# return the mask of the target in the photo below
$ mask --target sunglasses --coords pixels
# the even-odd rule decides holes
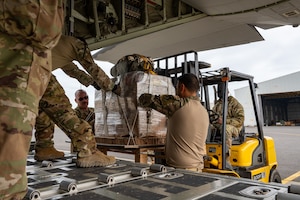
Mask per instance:
[[[81,97],[77,100],[82,101],[85,99],[87,100],[88,98],[88,96],[84,96],[86,97]]]

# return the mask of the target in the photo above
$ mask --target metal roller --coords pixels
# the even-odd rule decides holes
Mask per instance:
[[[297,185],[293,184],[289,186],[289,193],[298,194],[300,194],[300,185]]]
[[[47,168],[53,167],[53,162],[49,161],[42,161],[42,167],[49,167]]]
[[[134,167],[136,168],[132,168],[131,171],[131,175],[135,177],[138,176],[146,177],[147,176],[147,172],[145,168],[140,168]]]
[[[159,172],[167,172],[167,170],[165,166],[163,165],[157,164],[153,164],[150,166],[150,170],[152,171]]]
[[[264,186],[251,186],[239,191],[240,194],[244,196],[249,197],[252,199],[269,199],[277,194],[277,190],[273,188]]]
[[[41,200],[40,193],[39,191],[32,188],[29,188],[28,186],[28,190],[26,194],[25,199],[34,200]]]
[[[300,195],[288,193],[278,193],[276,196],[276,200],[298,200],[300,199]]]
[[[175,179],[181,177],[185,176],[183,175],[185,174],[174,172],[170,172],[172,173],[165,173],[156,175],[155,177],[161,179],[170,180]]]
[[[61,190],[66,191],[70,193],[71,194],[76,194],[78,191],[76,183],[74,181],[64,180],[60,183],[59,188]]]
[[[100,173],[98,177],[98,181],[101,182],[108,183],[106,184],[113,185],[114,183],[114,177],[111,175],[106,174],[102,173]]]

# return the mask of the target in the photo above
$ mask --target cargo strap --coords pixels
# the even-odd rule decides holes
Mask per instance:
[[[148,132],[150,128],[149,125],[152,124],[152,109],[150,108],[146,108],[146,118],[147,122],[146,120],[147,126],[147,132]],[[153,94],[153,83],[152,85],[153,81],[153,77],[151,76],[149,76],[149,85],[148,92],[151,94]]]
[[[106,92],[105,90],[101,90],[102,94],[102,96],[103,102],[102,100],[103,114],[102,112],[103,116],[103,122],[104,124],[103,123],[104,134],[106,135],[108,134],[108,130],[107,119],[108,113],[106,103]],[[111,102],[110,100],[109,102]]]
[[[156,74],[154,71],[153,65],[153,61],[149,58],[144,56],[141,56],[141,58],[143,61],[144,62],[143,67],[144,72],[146,72],[153,75],[157,75]]]
[[[93,112],[89,111],[89,113],[85,119],[85,121],[89,121],[93,114]]]
[[[133,145],[136,145],[133,133],[134,125],[135,125],[138,114],[138,111],[136,111],[136,112],[133,123],[131,127],[131,129],[129,123],[126,117],[125,118],[127,127],[129,131],[129,138],[127,144],[128,145],[129,145],[131,140],[133,141]]]
[[[136,111],[133,122],[131,126],[130,125],[125,112],[122,107],[120,102],[120,98],[117,94],[117,98],[120,109],[125,120],[126,125],[128,130],[129,135],[129,139],[128,140],[127,145],[129,145],[132,139],[133,145],[137,145],[136,144],[134,136],[133,131],[137,118],[138,114],[138,110]]]

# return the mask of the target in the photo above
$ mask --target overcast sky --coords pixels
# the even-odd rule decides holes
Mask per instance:
[[[294,28],[289,26],[266,30],[258,29],[258,30],[265,40],[263,41],[236,46],[207,51],[199,52],[199,60],[207,62],[212,65],[212,69],[216,69],[224,67],[228,67],[234,70],[254,76],[254,81],[258,83],[285,75],[296,72],[300,70],[299,65],[300,29],[300,27]],[[74,101],[74,92],[79,88],[84,89],[88,92],[90,99],[89,106],[94,107],[94,95],[95,91],[92,86],[86,87],[82,85],[76,80],[66,75],[60,69],[56,69],[54,74],[65,90],[74,108],[76,107],[76,103]],[[109,72],[113,64],[105,62],[95,61],[109,76]]]

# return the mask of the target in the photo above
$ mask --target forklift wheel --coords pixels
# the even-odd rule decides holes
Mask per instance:
[[[270,173],[270,175],[269,182],[273,182],[280,183],[282,182],[281,179],[279,172],[275,169],[272,169]]]

